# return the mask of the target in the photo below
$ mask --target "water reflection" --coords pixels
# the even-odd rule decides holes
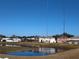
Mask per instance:
[[[56,54],[54,53],[65,51],[65,49],[55,48],[50,48],[40,47],[38,48],[33,48],[30,50],[28,51],[35,52],[39,52],[49,54]]]
[[[63,49],[51,48],[45,48],[42,47],[38,48],[31,48],[30,50],[26,50],[13,52],[6,53],[10,55],[21,56],[43,56],[47,55],[54,54],[58,52],[65,51]]]
[[[18,56],[43,56],[53,54],[60,52],[65,51],[65,49],[55,48],[50,48],[40,47],[38,48],[32,47],[29,48],[31,49],[27,48],[23,50],[12,52],[7,51],[6,53],[6,50],[2,48],[2,50],[0,47],[0,51],[1,53],[4,52],[5,54]],[[5,46],[18,47],[23,47],[18,45],[13,45],[1,44],[0,46]]]
[[[46,54],[51,54],[54,53],[52,54],[56,53],[55,48],[39,48],[39,52],[48,53]]]
[[[6,43],[2,44],[0,44],[0,46],[6,46]]]

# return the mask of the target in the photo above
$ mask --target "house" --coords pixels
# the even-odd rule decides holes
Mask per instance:
[[[2,37],[1,42],[21,42],[21,39],[17,38],[3,38]]]
[[[2,37],[1,42],[13,42],[13,40],[9,38],[3,38]]]
[[[19,38],[13,38],[13,42],[21,42],[21,39]]]
[[[75,45],[79,44],[79,37],[70,37],[72,38],[68,38],[66,43],[71,44],[75,44]]]
[[[33,37],[29,38],[27,38],[27,42],[35,42],[37,40]]]
[[[56,42],[55,38],[51,37],[39,37],[39,42],[44,43],[56,43]]]
[[[56,38],[56,42],[59,43],[65,43],[68,39],[69,38],[73,37],[75,36],[70,34],[63,32],[65,33],[63,33],[59,35],[55,35],[54,37]]]
[[[66,36],[61,36],[57,38],[57,43],[65,43],[68,39],[68,37]]]

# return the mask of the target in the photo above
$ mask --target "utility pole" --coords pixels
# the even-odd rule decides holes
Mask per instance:
[[[63,33],[67,32],[66,31],[66,14],[65,5],[65,1],[62,2],[62,8],[63,6],[62,10],[63,14]]]
[[[46,35],[48,38],[48,0],[46,0],[46,15],[47,13],[46,18]]]

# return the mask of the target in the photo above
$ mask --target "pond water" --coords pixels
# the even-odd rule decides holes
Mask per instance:
[[[3,54],[7,54],[7,55],[13,55],[13,56],[47,56],[48,55],[54,54],[59,52],[65,51],[65,49],[60,49],[60,48],[45,48],[45,47],[39,47],[40,48],[30,47],[30,49],[27,48],[27,49],[24,50],[20,50],[20,51],[14,51],[14,52],[5,52],[4,51],[2,52]],[[12,46],[12,47],[22,47],[22,46],[17,46],[17,45],[6,45],[6,46]],[[0,50],[2,49],[0,48]],[[2,46],[2,45],[1,45]],[[4,46],[4,45],[3,46]],[[2,50],[3,50],[3,49]],[[4,49],[5,50],[5,49]],[[4,53],[3,53],[4,52]]]
[[[58,52],[60,52],[64,50],[62,49],[50,48],[33,48],[32,50],[28,50],[20,51],[10,52],[6,53],[9,55],[20,56],[44,56],[57,53]]]

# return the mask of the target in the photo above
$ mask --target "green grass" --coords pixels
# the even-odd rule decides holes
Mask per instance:
[[[16,51],[28,50],[31,48],[25,47],[10,47],[6,46],[8,47],[4,46],[1,46],[0,49],[0,53],[4,53]]]
[[[48,47],[55,48],[59,48],[68,49],[66,50],[70,49],[74,49],[79,48],[79,45],[72,45],[64,44],[54,43],[48,44],[50,43],[41,43],[29,42],[18,42],[20,43],[12,42],[5,42],[7,43],[3,42],[0,42],[0,44],[6,44],[19,45],[28,45],[28,44],[32,46],[33,47]],[[6,52],[19,50],[26,49],[28,47],[11,47],[1,46],[0,48],[0,52]],[[2,50],[1,51],[1,49],[2,49]]]
[[[75,45],[71,44],[72,45],[67,44],[55,43],[40,43],[28,42],[21,42],[17,44],[22,44],[26,45],[29,44],[35,47],[50,47],[55,48],[59,48],[72,49],[79,48],[79,45]]]

